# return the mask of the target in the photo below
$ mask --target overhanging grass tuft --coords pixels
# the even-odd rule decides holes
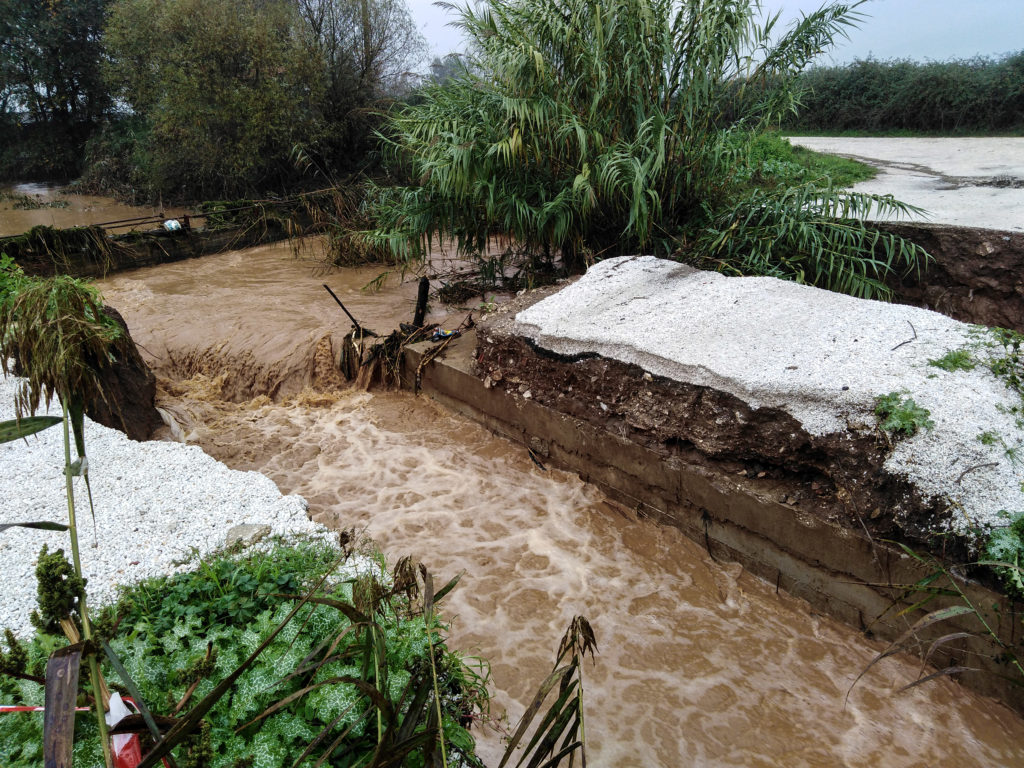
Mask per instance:
[[[15,405],[17,416],[34,414],[42,403],[49,405],[55,395],[63,401],[96,402],[106,399],[101,387],[98,370],[110,364],[120,354],[130,354],[128,337],[116,321],[104,314],[102,300],[97,290],[84,281],[66,276],[43,278],[25,277],[9,258],[0,261],[0,367],[6,375],[16,374],[25,378],[16,396]]]

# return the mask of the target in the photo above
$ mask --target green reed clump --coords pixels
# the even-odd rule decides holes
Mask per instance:
[[[858,194],[811,175],[751,190],[751,175],[764,171],[755,158],[759,136],[800,105],[799,73],[861,20],[860,2],[827,2],[785,29],[754,0],[572,0],[555,4],[537,0],[495,0],[485,5],[460,7],[458,24],[470,42],[469,66],[461,76],[424,88],[418,101],[392,111],[381,139],[403,185],[373,188],[369,205],[376,226],[363,236],[402,263],[422,263],[434,243],[451,242],[460,254],[483,260],[495,235],[508,237],[529,256],[558,261],[569,271],[579,271],[595,259],[641,252],[679,258],[703,267],[780,277],[867,297],[888,297],[887,277],[923,267],[927,255],[915,245],[865,226],[861,218],[906,214],[914,209],[889,197]]]

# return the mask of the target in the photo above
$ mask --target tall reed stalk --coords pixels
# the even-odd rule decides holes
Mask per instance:
[[[26,277],[10,259],[3,256],[0,260],[0,367],[4,374],[17,373],[23,377],[15,398],[15,409],[19,420],[36,412],[42,404],[49,404],[55,395],[60,401],[62,409],[65,487],[69,524],[20,523],[28,527],[68,530],[70,537],[74,572],[82,585],[78,598],[78,607],[105,763],[110,768],[112,761],[105,717],[106,699],[95,648],[82,572],[73,481],[73,476],[81,474],[86,484],[92,509],[92,501],[84,439],[84,403],[106,398],[100,383],[99,370],[127,351],[127,340],[118,324],[105,314],[99,294],[89,284],[64,276],[44,279]],[[65,622],[70,642],[78,642],[73,624]],[[71,450],[72,436],[76,445],[77,460],[72,463]],[[57,749],[47,737],[48,749]]]
[[[66,494],[73,567],[82,587],[80,592],[78,609],[82,625],[82,634],[85,642],[91,649],[92,633],[87,604],[87,599],[80,558],[74,492],[72,479],[74,472],[71,459],[70,414],[66,400],[62,400],[62,413],[65,471]],[[97,722],[106,768],[111,768],[112,764],[110,745],[105,717],[106,703],[96,653],[92,648],[87,656],[94,697]],[[83,451],[79,461],[85,461],[85,456]]]

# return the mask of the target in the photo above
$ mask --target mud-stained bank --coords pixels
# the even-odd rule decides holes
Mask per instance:
[[[598,635],[600,654],[584,671],[589,752],[593,765],[814,766],[1005,766],[1020,761],[1024,722],[1004,707],[943,680],[897,695],[893,691],[917,676],[917,661],[893,657],[876,666],[843,701],[856,676],[882,647],[729,563],[716,562],[678,531],[634,516],[573,475],[537,468],[521,446],[500,439],[422,399],[403,393],[313,392],[316,351],[326,334],[338,339],[349,328],[319,284],[328,282],[361,322],[381,330],[410,315],[416,285],[394,286],[375,296],[359,292],[375,270],[317,275],[285,246],[276,246],[122,274],[101,284],[109,302],[121,310],[166,387],[162,404],[176,415],[186,435],[232,467],[261,470],[286,491],[304,495],[316,519],[340,527],[364,527],[393,558],[412,553],[442,577],[465,571],[458,589],[446,600],[456,647],[491,660],[495,710],[516,719],[549,666],[564,626],[575,613],[589,616]],[[501,749],[498,734],[485,730],[483,754],[492,759]]]

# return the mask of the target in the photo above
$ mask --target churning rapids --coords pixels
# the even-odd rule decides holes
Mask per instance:
[[[411,315],[416,286],[393,277],[379,294],[358,291],[380,271],[374,268],[317,273],[311,263],[294,259],[289,245],[275,245],[125,273],[99,283],[108,303],[120,309],[162,385],[160,405],[173,414],[188,438],[231,467],[262,471],[285,492],[305,495],[316,520],[339,528],[362,527],[393,560],[408,553],[426,563],[439,580],[465,571],[459,586],[445,601],[454,647],[491,660],[495,714],[505,711],[514,723],[550,666],[560,636],[573,614],[587,615],[596,630],[600,653],[584,670],[588,752],[594,766],[787,766],[1009,766],[1024,763],[1024,721],[1006,708],[943,679],[897,695],[894,691],[917,677],[919,664],[908,657],[889,658],[874,667],[843,700],[857,675],[883,647],[731,565],[717,561],[674,529],[661,527],[619,508],[573,475],[535,468],[523,447],[492,436],[484,429],[411,394],[344,390],[331,370],[327,336],[337,344],[350,325],[320,285],[326,281],[365,326],[384,332]],[[501,737],[487,730],[479,732],[484,760],[496,766]]]
[[[232,467],[262,471],[285,491],[305,495],[315,518],[332,526],[364,528],[392,558],[411,553],[441,578],[465,571],[459,587],[446,601],[455,647],[491,660],[496,710],[516,720],[549,667],[564,626],[577,613],[591,618],[601,652],[585,671],[588,750],[595,766],[1005,766],[1021,761],[1024,723],[1007,709],[943,680],[897,695],[892,691],[915,678],[919,666],[911,659],[889,659],[872,669],[843,704],[848,687],[881,647],[728,563],[718,563],[677,531],[633,518],[573,475],[536,469],[522,448],[409,393],[309,392],[309,384],[329,385],[323,337],[341,338],[349,323],[319,284],[327,282],[365,326],[386,331],[411,314],[415,285],[393,282],[381,293],[368,295],[358,290],[378,273],[376,267],[317,274],[309,262],[296,261],[285,244],[141,270],[109,278],[100,285],[110,303],[121,310],[165,387],[164,405],[204,449]],[[483,756],[491,761],[501,748],[497,734],[484,736]]]

